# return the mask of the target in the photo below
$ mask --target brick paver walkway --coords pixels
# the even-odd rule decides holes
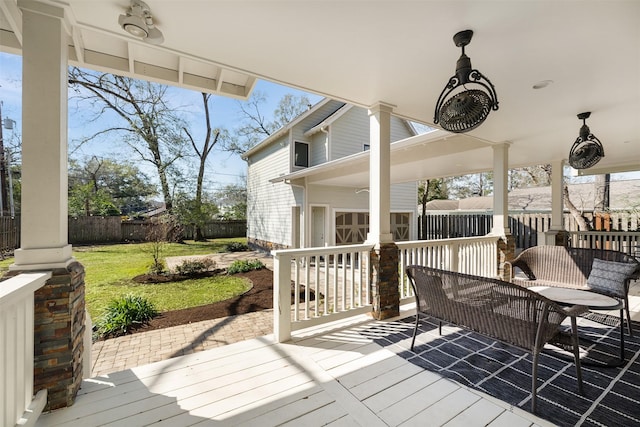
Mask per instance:
[[[133,334],[96,342],[92,345],[91,377],[93,377],[187,354],[205,350],[273,333],[273,310],[262,311],[199,322]]]
[[[273,333],[273,310],[263,311],[192,323],[184,325],[123,336],[93,343],[91,363],[91,377],[118,371],[178,356],[221,346]],[[253,251],[249,252],[237,252],[185,257],[170,257],[165,260],[170,270],[186,259],[209,258],[215,261],[218,267],[226,267],[232,262],[238,259],[260,259],[268,268],[273,269],[273,258],[267,253]]]

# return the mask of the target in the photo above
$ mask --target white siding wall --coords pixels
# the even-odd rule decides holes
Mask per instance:
[[[312,205],[328,205],[329,224],[331,228],[326,234],[332,240],[327,240],[328,244],[333,245],[335,236],[335,212],[354,211],[368,212],[369,208],[369,193],[366,191],[356,193],[353,188],[310,185],[308,188],[308,203]],[[412,240],[416,238],[415,222],[417,217],[417,183],[406,183],[402,184],[393,184],[391,190],[391,198],[392,212],[407,212],[412,213],[411,222],[412,227],[411,231],[412,235]]]
[[[398,141],[409,137],[414,135],[412,130],[410,129],[405,121],[399,118],[391,116],[391,142]]]
[[[347,112],[338,120],[331,125],[331,145],[330,150],[331,160],[335,160],[343,157],[363,151],[364,144],[370,144],[370,118],[366,109],[354,107]],[[412,136],[412,133],[403,120],[392,116],[391,119],[391,143]]]
[[[248,166],[247,179],[247,237],[287,246],[291,245],[291,209],[301,198],[301,191],[283,183],[271,183],[270,180],[289,172],[289,152],[288,135],[251,157],[251,162]],[[280,141],[288,142],[282,147]]]
[[[316,126],[341,107],[342,103],[335,101],[330,101],[292,128],[290,133],[251,156],[247,174],[248,200],[247,198],[248,237],[285,246],[291,246],[291,207],[297,205],[302,206],[301,212],[305,213],[310,205],[323,205],[329,207],[327,213],[331,227],[327,234],[332,240],[335,236],[335,211],[369,211],[369,192],[355,193],[355,189],[349,188],[318,186],[310,186],[305,200],[301,188],[295,187],[282,183],[271,184],[269,180],[291,172],[292,166],[293,142],[298,141],[310,143],[310,165],[314,166],[328,161],[327,154],[332,160],[363,151],[363,144],[369,144],[369,118],[367,109],[353,107],[330,125],[329,135],[320,131],[309,137],[304,137],[304,132]],[[391,212],[413,212],[412,224],[415,220],[417,209],[417,183],[393,185],[391,191]],[[411,132],[401,119],[391,117],[391,142],[411,136]],[[304,238],[305,243],[310,241],[308,233]],[[326,146],[328,137],[330,146]]]
[[[322,132],[318,132],[312,136],[312,141],[310,147],[310,166],[313,166],[327,162],[328,160],[327,153],[328,155],[328,141],[329,137],[328,133]]]
[[[369,143],[370,136],[369,125],[369,119],[367,110],[365,109],[354,107],[341,116],[340,119],[333,123],[330,128],[331,136],[331,145],[330,150],[331,160],[335,160],[349,155],[363,151],[363,145]]]
[[[405,211],[417,211],[417,194],[418,186],[416,182],[411,183],[395,184],[391,185],[391,207],[392,211],[396,211],[400,210]]]

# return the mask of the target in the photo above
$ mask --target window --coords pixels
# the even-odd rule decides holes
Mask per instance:
[[[295,149],[294,156],[294,166],[299,167],[309,167],[309,145],[306,143],[296,141],[294,151]]]
[[[369,151],[370,149],[370,144],[363,144],[363,151]]]

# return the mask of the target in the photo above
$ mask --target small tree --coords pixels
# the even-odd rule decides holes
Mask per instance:
[[[194,240],[199,241],[207,240],[203,237],[202,229],[207,222],[213,219],[218,212],[218,207],[212,202],[205,199],[190,198],[186,195],[180,192],[175,198],[174,212],[181,224],[194,226]]]
[[[162,255],[164,251],[165,247],[168,242],[181,242],[183,233],[182,226],[178,223],[177,219],[174,215],[166,214],[166,215],[152,219],[146,235],[146,239],[148,243],[147,250],[150,254],[153,260],[148,271],[153,274],[163,274],[166,270],[165,262]]]

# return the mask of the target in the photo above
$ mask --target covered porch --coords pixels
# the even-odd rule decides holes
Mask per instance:
[[[551,422],[473,388],[454,382],[407,359],[406,352],[410,343],[411,324],[401,322],[401,318],[413,314],[412,307],[406,306],[401,311],[401,317],[377,322],[367,315],[358,315],[347,320],[294,332],[292,339],[285,343],[276,343],[272,334],[123,370],[112,370],[84,380],[75,404],[70,408],[43,415],[38,422],[38,426],[137,425],[247,425],[263,426],[280,425],[407,425],[431,425],[548,426],[566,423],[567,419],[559,418]],[[640,321],[640,283],[631,288],[633,318]],[[395,345],[382,345],[377,340],[392,334],[402,336]],[[620,382],[609,379],[603,397],[615,397],[614,387]],[[187,344],[159,346],[150,350],[155,353],[170,348],[174,352]],[[593,388],[593,371],[585,367],[585,381]],[[235,322],[236,327],[250,333],[251,325]],[[437,340],[436,334],[420,336],[422,341]],[[576,419],[593,417],[593,410],[584,415],[573,415]],[[444,332],[449,340],[454,327]],[[574,391],[569,385],[567,401]],[[636,421],[628,417],[626,425]]]
[[[23,56],[22,242],[11,271],[16,276],[3,291],[2,342],[19,349],[4,356],[16,369],[2,372],[4,424],[13,425],[24,416],[32,424],[41,410],[66,407],[50,417],[72,417],[76,391],[89,386],[81,379],[87,363],[83,268],[73,258],[67,236],[67,67],[71,64],[243,99],[249,96],[256,78],[263,78],[366,107],[371,117],[368,171],[371,221],[367,247],[353,250],[374,256],[376,274],[364,276],[374,287],[369,308],[379,318],[394,318],[400,314],[399,251],[389,233],[389,189],[392,178],[389,116],[394,115],[433,126],[432,110],[440,92],[453,72],[459,52],[450,39],[458,31],[471,28],[477,34],[468,51],[476,66],[496,84],[501,108],[491,114],[486,123],[460,139],[443,134],[436,143],[426,145],[402,179],[422,179],[494,170],[494,232],[487,238],[495,241],[492,261],[469,264],[492,275],[509,256],[506,201],[508,168],[542,164],[553,164],[553,231],[562,232],[562,170],[580,125],[575,114],[592,110],[589,126],[605,142],[605,158],[587,174],[637,170],[640,159],[640,93],[637,86],[640,64],[638,53],[640,6],[637,2],[445,2],[346,2],[329,5],[313,1],[295,5],[285,2],[166,2],[149,0],[154,25],[165,34],[162,42],[132,36],[121,28],[117,18],[130,7],[129,1],[12,0],[0,3],[1,49]],[[388,355],[370,343],[330,334],[286,344],[297,333],[282,317],[290,312],[277,307],[273,342],[252,341],[243,345],[256,346],[260,354],[278,354],[299,378],[313,379],[313,387],[323,384],[318,397],[336,403],[351,420],[382,422],[384,417],[371,415],[386,404],[361,405],[368,398],[348,391],[326,372],[343,364],[329,362],[326,370],[316,368],[326,356],[365,358],[354,363],[355,371],[372,377],[371,359]],[[287,301],[294,257],[321,256],[325,248],[314,254],[276,253],[280,305]],[[149,370],[151,383],[163,382],[165,362]],[[299,362],[301,348],[320,355],[313,363]],[[380,283],[399,291],[388,300],[380,297]],[[133,389],[150,397],[147,386],[133,379]],[[254,414],[246,407],[238,406],[239,421]],[[305,28],[304,36],[292,36],[292,23]],[[449,263],[459,259],[459,247],[441,262]],[[439,387],[426,388],[426,395],[436,397]],[[194,422],[212,423],[213,413]],[[455,404],[445,399],[443,405],[457,413]],[[228,363],[212,355],[215,366]],[[423,402],[414,415],[431,407]],[[197,411],[188,409],[188,425]],[[409,399],[402,399],[399,403],[397,415]],[[323,347],[337,344],[336,354]],[[281,45],[287,40],[287,49],[267,49]],[[463,390],[464,400],[477,401]],[[499,241],[507,242],[506,248],[498,249]],[[152,422],[161,419],[151,411]]]

